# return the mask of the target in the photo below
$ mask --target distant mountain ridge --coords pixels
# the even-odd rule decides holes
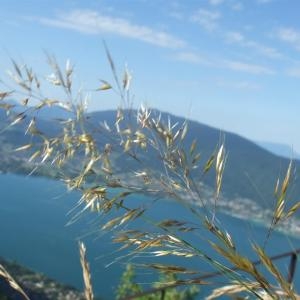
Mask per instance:
[[[273,194],[276,182],[279,175],[284,176],[289,163],[289,159],[275,155],[264,149],[253,142],[233,133],[224,132],[225,138],[225,145],[228,152],[228,157],[224,173],[222,191],[225,196],[230,199],[239,198],[248,198],[260,204],[260,206],[269,208],[273,207],[274,199]],[[198,142],[198,148],[202,157],[201,162],[203,166],[216,147],[219,141],[221,131],[215,128],[193,121],[188,121],[189,127],[188,133],[186,137],[186,141],[189,145],[196,138]],[[101,121],[105,121],[109,124],[113,124],[115,120],[116,114],[116,110],[108,110],[88,113],[89,121],[97,127]],[[1,149],[7,144],[15,145],[24,139],[24,132],[11,128],[9,131],[3,132],[0,136],[2,140]],[[298,181],[300,165],[299,161],[294,162],[295,169],[293,186],[292,191],[289,195],[290,199],[295,200],[299,199],[300,193],[300,186]],[[204,183],[214,189],[215,185],[215,176],[214,172],[210,172],[203,179]],[[147,162],[147,165],[155,168],[155,161],[159,158],[150,152],[142,158]],[[186,121],[184,118],[165,113],[161,113],[162,119],[167,121],[169,115],[173,123]],[[47,118],[41,121],[43,130],[51,132],[55,131],[55,127]],[[4,122],[5,115],[0,111],[0,124]],[[201,180],[199,174],[195,173],[195,180]],[[99,146],[106,143],[104,139],[99,141]],[[125,162],[121,160],[117,162],[121,166]],[[56,115],[52,113],[51,118]],[[155,111],[156,115],[160,112]]]
[[[256,141],[256,144],[260,146],[270,152],[278,156],[284,157],[290,159],[295,159],[300,160],[300,154],[294,151],[292,147],[286,144],[276,143],[272,142],[260,141]]]
[[[273,207],[274,199],[274,190],[277,179],[279,175],[284,176],[290,160],[273,154],[259,146],[255,143],[236,134],[228,132],[224,132],[220,130],[200,123],[196,121],[188,120],[189,128],[186,138],[186,142],[190,145],[196,137],[199,150],[202,156],[202,164],[204,165],[207,160],[218,144],[221,134],[225,134],[225,146],[228,153],[228,158],[223,178],[223,185],[222,190],[224,195],[229,198],[242,197],[249,198],[257,202],[262,206]],[[103,111],[99,112],[94,112],[89,114],[91,120],[106,120],[112,122],[115,120],[116,111]],[[289,194],[290,198],[295,200],[299,199],[300,193],[300,184],[297,185],[297,178],[299,174],[300,161],[294,161],[295,171],[294,176],[296,177],[292,187],[293,192]],[[181,123],[185,121],[184,118],[161,112],[161,118],[167,122],[167,118],[170,117],[172,123]],[[204,177],[204,183],[213,188],[215,187],[215,176],[213,172]],[[158,114],[160,111],[154,111]]]

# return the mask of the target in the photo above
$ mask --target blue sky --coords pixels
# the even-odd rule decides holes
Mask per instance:
[[[300,21],[299,16],[300,0],[200,0],[196,1],[148,0],[88,0],[84,1],[72,0],[32,1],[0,0],[0,76],[5,78],[5,71],[10,68],[9,58],[31,65],[38,74],[45,75],[48,71],[44,51],[54,54],[62,65],[69,58],[76,66],[76,81],[88,92],[99,86],[99,79],[113,80],[105,54],[102,41],[106,41],[118,70],[121,75],[126,63],[133,76],[132,90],[135,104],[145,103],[150,106],[240,134],[250,139],[286,143],[300,153],[300,100]],[[91,92],[90,109],[95,110],[114,108],[120,103],[118,97],[111,91]]]

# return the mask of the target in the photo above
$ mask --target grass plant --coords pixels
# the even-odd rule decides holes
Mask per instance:
[[[225,139],[221,137],[220,142],[207,161],[202,162],[201,152],[198,148],[196,138],[190,145],[185,140],[188,130],[188,121],[175,125],[171,119],[164,119],[155,111],[143,106],[136,110],[132,109],[130,87],[132,76],[126,68],[121,80],[109,51],[105,48],[114,80],[113,84],[103,79],[95,89],[95,93],[106,93],[111,91],[120,97],[120,105],[117,110],[115,121],[112,125],[103,120],[91,121],[87,112],[87,95],[73,89],[73,80],[74,68],[69,59],[62,69],[53,56],[48,55],[48,63],[52,74],[41,80],[32,69],[26,65],[20,65],[12,59],[13,70],[9,73],[11,79],[10,83],[2,82],[3,88],[0,94],[0,106],[7,112],[7,125],[2,131],[18,126],[24,130],[29,142],[16,148],[15,152],[25,152],[29,162],[36,164],[33,172],[45,165],[57,168],[60,172],[60,176],[69,190],[77,190],[81,192],[79,203],[80,209],[72,221],[88,210],[105,217],[108,221],[102,225],[101,230],[112,232],[113,241],[120,244],[120,249],[127,252],[123,259],[130,260],[142,254],[157,260],[168,255],[186,259],[196,258],[207,263],[215,270],[220,271],[229,283],[218,286],[217,282],[200,280],[201,270],[192,270],[179,265],[172,265],[158,262],[141,264],[143,268],[154,270],[173,276],[170,285],[211,285],[214,290],[207,299],[214,299],[222,295],[239,295],[240,299],[250,297],[260,299],[298,299],[293,284],[289,283],[265,252],[265,245],[253,245],[253,251],[267,272],[274,277],[276,284],[271,284],[261,269],[257,268],[250,259],[239,252],[238,241],[234,241],[231,235],[218,220],[218,199],[221,192],[224,169],[228,158]],[[293,171],[292,160],[282,181],[278,180],[275,190],[276,199],[273,218],[266,240],[270,239],[274,228],[284,219],[289,218],[299,209],[300,203],[290,207],[286,197]],[[147,216],[147,209],[163,198],[169,198],[180,203],[198,221],[192,223],[168,216],[158,222],[153,220]],[[39,128],[39,112],[47,107],[59,108],[65,111],[68,117],[53,120],[58,132],[51,136]],[[213,202],[208,201],[203,195],[200,182],[196,181],[194,175],[206,176],[209,172],[215,175],[215,196]],[[86,300],[93,299],[89,268],[85,258],[85,247],[80,243],[80,254],[84,277]],[[201,246],[203,241],[200,236],[198,243],[191,243],[187,234],[196,234],[204,229],[210,236],[208,242],[212,250],[206,253]],[[128,224],[139,218],[153,227],[151,232],[140,229],[128,229]],[[58,98],[44,95],[43,86],[49,91],[49,84],[54,90],[60,89],[65,96]],[[140,194],[149,196],[149,202],[138,204],[132,202],[130,196]],[[156,154],[155,169],[146,164],[143,157],[151,152]],[[18,100],[22,109],[16,112],[9,99],[13,98]],[[123,160],[122,171],[116,163],[116,158]],[[124,295],[124,299],[134,299],[129,295]]]

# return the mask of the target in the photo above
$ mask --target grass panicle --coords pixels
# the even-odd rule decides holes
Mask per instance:
[[[6,281],[7,281],[11,288],[15,290],[18,293],[26,300],[30,300],[30,299],[21,287],[16,281],[8,272],[4,267],[4,266],[0,264],[0,277],[1,277]]]
[[[142,105],[136,111],[131,108],[132,100],[130,90],[132,76],[127,67],[120,81],[114,61],[104,43],[105,52],[114,77],[114,84],[102,79],[100,85],[90,89],[95,93],[117,93],[121,98],[121,104],[116,113],[114,121],[102,120],[93,121],[86,111],[86,103],[87,95],[74,89],[74,65],[68,60],[62,69],[53,55],[47,55],[51,74],[40,79],[33,69],[12,60],[11,84],[2,83],[5,87],[0,92],[0,108],[7,112],[7,124],[1,131],[9,130],[13,127],[21,128],[29,141],[16,147],[14,154],[26,156],[35,173],[44,166],[48,166],[66,185],[68,189],[80,191],[81,195],[76,212],[70,223],[77,220],[88,209],[107,220],[99,229],[113,231],[113,241],[121,244],[120,249],[127,251],[126,260],[130,256],[134,258],[142,254],[154,258],[169,256],[201,259],[220,272],[232,282],[231,286],[222,286],[215,289],[209,299],[213,299],[224,294],[247,294],[263,299],[262,293],[277,300],[280,293],[297,300],[295,291],[268,257],[264,247],[253,245],[253,252],[258,255],[265,269],[269,271],[276,280],[281,290],[275,289],[250,260],[238,251],[238,241],[234,241],[230,233],[218,223],[217,216],[218,201],[222,195],[222,184],[225,167],[228,157],[224,138],[220,139],[219,146],[207,157],[203,156],[197,145],[197,140],[190,136],[188,122],[176,123],[161,114]],[[271,226],[266,241],[270,238],[272,231],[280,221],[292,217],[299,208],[300,204],[288,205],[288,191],[293,178],[293,162],[290,163],[283,181],[277,180],[275,191],[276,202]],[[178,202],[192,213],[196,220],[191,223],[168,216],[160,220],[152,220],[147,214],[148,209],[162,198],[170,198]],[[64,113],[64,117],[52,120],[55,133],[42,132],[39,114],[46,108],[60,108]],[[80,242],[79,247],[85,287],[85,299],[93,299],[93,294],[89,266],[86,260],[86,250],[84,244]],[[156,263],[142,264],[146,268],[187,276],[191,276],[195,270],[189,270],[179,266]],[[200,179],[212,172],[215,174],[215,189],[212,200],[207,200]],[[154,231],[132,230],[129,225],[139,218],[149,225]],[[48,97],[43,94],[42,87],[47,84],[51,86],[56,96],[57,88],[64,93],[63,97]],[[201,246],[206,241],[201,237],[204,230],[210,234],[211,253],[205,253]],[[150,199],[138,202],[132,201],[131,195],[147,195]],[[21,110],[15,111],[14,106],[8,100],[12,97],[19,101]],[[193,278],[181,278],[177,281],[185,284],[194,283]],[[192,234],[199,237],[199,243],[192,243],[188,237]],[[147,156],[155,158],[151,167],[147,162]],[[230,270],[227,264],[233,266],[235,271]],[[222,258],[222,263],[217,258],[220,254]],[[122,168],[117,164],[122,160]]]
[[[87,261],[86,256],[86,248],[84,244],[85,243],[79,242],[79,244],[80,260],[82,269],[84,285],[84,293],[86,300],[93,300],[94,298],[93,290],[92,286],[90,269],[89,264]]]

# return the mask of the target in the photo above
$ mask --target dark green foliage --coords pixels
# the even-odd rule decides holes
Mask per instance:
[[[6,295],[2,294],[1,290],[0,292],[0,300],[10,300]]]

